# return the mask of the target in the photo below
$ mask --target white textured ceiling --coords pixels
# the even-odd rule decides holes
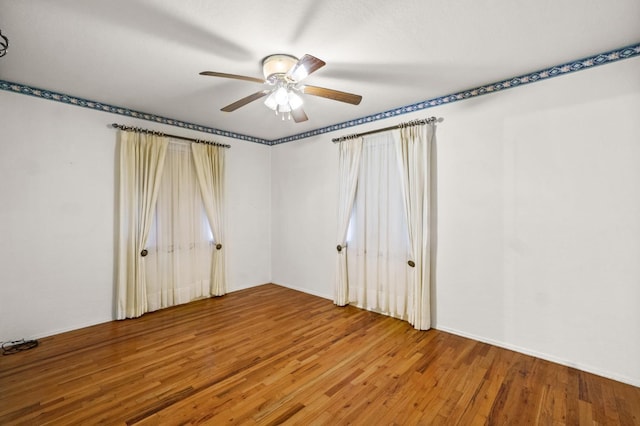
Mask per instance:
[[[0,61],[0,79],[223,130],[273,140],[491,83],[551,66],[640,42],[640,0],[451,0],[385,0],[282,0],[278,1],[246,0],[211,1],[199,0],[0,0],[0,31],[10,39],[10,50]],[[197,75],[205,70],[261,77],[261,58],[273,53],[287,53],[300,57],[307,53],[322,59],[328,64],[307,78],[304,83],[360,94],[364,97],[359,107],[312,96],[305,96],[305,110],[310,119],[306,122],[280,121],[259,100],[228,114],[219,108],[263,88],[260,84]]]

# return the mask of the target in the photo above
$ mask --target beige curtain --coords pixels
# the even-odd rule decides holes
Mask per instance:
[[[213,245],[213,238],[205,210],[194,162],[190,143],[179,142],[170,140],[167,150],[164,167],[156,204],[154,219],[150,230],[146,247],[148,254],[145,258],[148,312],[211,296],[211,269]]]
[[[400,171],[396,153],[396,144],[393,136],[388,132],[365,137],[361,155],[360,168],[352,215],[348,233],[348,255],[347,264],[349,304],[369,310],[398,318],[408,321],[407,308],[408,267],[406,262],[410,255],[406,219],[401,188]]]
[[[436,150],[435,123],[402,128],[397,139],[397,152],[400,165],[402,187],[409,237],[411,258],[409,262],[415,267],[408,266],[410,271],[409,277],[408,300],[410,304],[408,321],[418,330],[428,330],[431,326],[431,289],[435,283],[436,235],[436,176]]]
[[[219,296],[226,294],[225,246],[226,242],[224,238],[225,230],[224,210],[225,200],[225,160],[225,151],[223,147],[195,143],[191,145],[196,172],[208,220],[212,231],[215,244],[215,250],[213,250],[211,272],[211,295]]]
[[[349,293],[347,270],[347,236],[357,185],[363,142],[362,137],[344,141],[339,144],[339,166],[338,170],[339,188],[338,213],[337,250],[336,267],[336,279],[334,293],[334,303],[339,306],[348,305]]]
[[[145,248],[155,209],[160,179],[162,174],[168,141],[166,138],[154,135],[128,131],[118,131],[119,153],[119,213],[116,284],[116,319],[138,317],[147,311],[146,281],[144,260],[147,253]]]

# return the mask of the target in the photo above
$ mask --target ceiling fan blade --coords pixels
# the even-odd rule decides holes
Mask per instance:
[[[295,122],[298,123],[303,122],[308,120],[308,118],[302,107],[299,107],[299,108],[292,110],[290,113]]]
[[[253,77],[231,74],[224,73],[209,71],[205,71],[198,73],[201,75],[219,77],[234,79],[260,83],[265,83],[267,82],[263,79]]]
[[[272,90],[263,90],[252,94],[233,103],[221,108],[221,111],[227,112],[231,112],[247,104],[263,97],[267,95]]]
[[[312,73],[323,67],[326,63],[320,59],[308,54],[306,54],[287,72],[286,76],[296,82],[300,81]]]
[[[357,105],[362,101],[362,96],[336,90],[313,86],[306,85],[301,87],[303,93],[326,98],[355,105]]]

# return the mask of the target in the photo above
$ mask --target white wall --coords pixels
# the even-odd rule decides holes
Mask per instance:
[[[202,138],[203,134],[7,92],[0,90],[0,115],[2,122],[0,130],[0,341],[40,337],[113,319],[113,291],[115,151],[116,130],[108,127],[108,123],[116,122],[157,129],[170,133]],[[233,145],[227,153],[228,201],[228,281],[230,291],[271,282],[270,231],[270,150],[268,146],[211,136],[210,139]]]
[[[437,328],[516,349],[640,386],[640,221],[640,59],[629,60],[401,117],[394,122],[436,114],[446,119],[439,127],[439,227],[438,277],[434,293],[434,323]],[[113,284],[115,131],[105,125],[114,121],[200,137],[201,134],[2,91],[0,95],[0,340],[38,337],[113,319]],[[214,137],[233,146],[228,155],[229,197],[229,284],[232,291],[272,281],[331,299],[334,279],[337,182],[337,149],[330,139],[341,134],[330,134],[272,147]],[[394,124],[389,119],[351,130],[345,133]]]
[[[273,282],[285,286],[332,299],[337,225],[336,217],[338,192],[337,181],[337,151],[332,143],[328,142],[330,136],[305,139],[272,147],[272,272]]]
[[[461,102],[345,131],[350,133],[432,115],[446,118],[438,127],[439,231],[437,283],[434,292],[434,327],[503,346],[640,386],[640,160],[640,59],[633,59]],[[329,140],[341,134],[329,134],[273,147],[272,158],[273,282],[331,298],[334,279],[337,149]]]

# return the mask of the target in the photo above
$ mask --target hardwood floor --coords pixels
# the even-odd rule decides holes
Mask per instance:
[[[273,285],[266,285],[145,315],[138,319],[107,323],[42,339],[35,349],[0,358],[0,424],[127,424],[131,425],[184,424],[355,424],[368,425],[461,424],[531,424],[550,425],[573,424],[640,425],[640,389],[567,367],[439,331],[416,331],[407,323],[351,307],[339,308],[327,300]]]

